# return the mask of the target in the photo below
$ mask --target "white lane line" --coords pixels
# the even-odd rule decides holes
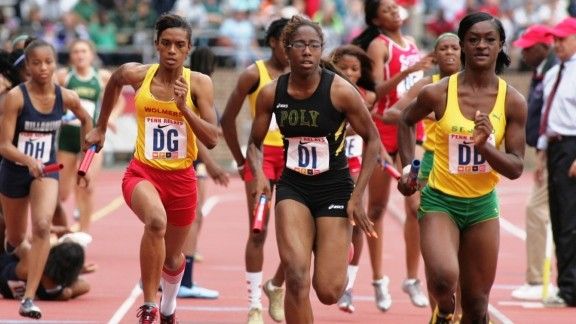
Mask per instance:
[[[137,283],[126,300],[122,304],[116,311],[108,322],[108,324],[116,324],[120,323],[128,311],[129,311],[136,300],[142,294],[142,290],[139,283]]]

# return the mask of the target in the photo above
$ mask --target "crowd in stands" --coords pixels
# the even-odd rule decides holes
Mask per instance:
[[[326,52],[350,41],[364,27],[363,0],[135,0],[24,0],[20,1],[7,1],[0,5],[0,43],[2,48],[10,49],[10,40],[22,33],[42,38],[53,44],[60,53],[59,60],[65,62],[67,47],[75,38],[89,39],[94,42],[104,65],[116,65],[133,60],[147,62],[153,60],[152,31],[155,19],[163,12],[172,11],[185,17],[193,26],[195,45],[212,47],[223,65],[244,67],[256,59],[267,56],[264,40],[264,30],[271,21],[281,16],[287,17],[297,13],[305,15],[320,23],[326,37]],[[454,31],[459,20],[470,11],[485,11],[501,19],[511,40],[516,39],[526,27],[535,24],[554,25],[568,15],[576,15],[576,0],[397,0],[406,10],[406,14],[413,22],[406,24],[409,33],[414,36],[424,47],[428,47],[437,36],[448,31]]]

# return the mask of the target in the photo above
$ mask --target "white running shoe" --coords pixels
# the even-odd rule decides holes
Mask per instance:
[[[385,312],[389,310],[393,301],[389,292],[389,283],[390,281],[388,276],[384,276],[384,277],[378,280],[373,282],[373,284],[375,291],[375,298],[376,306],[380,311]]]
[[[421,285],[419,279],[404,279],[402,286],[402,290],[410,296],[411,301],[414,306],[419,307],[425,307],[429,306],[429,301],[426,295],[422,291]]]
[[[543,285],[524,284],[518,288],[513,290],[511,294],[511,297],[518,300],[531,301],[541,301],[542,299]],[[558,288],[550,283],[548,286],[548,296],[554,296],[558,292]]]
[[[284,289],[278,287],[272,288],[271,280],[268,280],[263,286],[263,290],[265,294],[269,300],[269,306],[268,310],[269,314],[274,321],[279,322],[283,322],[285,317],[284,312]]]
[[[339,300],[338,305],[339,309],[345,312],[350,313],[354,313],[355,309],[352,298],[352,289],[347,289]]]
[[[259,308],[252,308],[249,310],[247,324],[264,324],[262,313],[262,310]]]

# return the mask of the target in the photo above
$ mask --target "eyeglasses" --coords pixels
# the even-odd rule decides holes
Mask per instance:
[[[312,51],[316,51],[321,49],[322,47],[322,43],[317,41],[312,41],[308,43],[307,43],[303,41],[295,41],[288,45],[289,48],[299,49],[297,50],[303,50],[307,47]]]

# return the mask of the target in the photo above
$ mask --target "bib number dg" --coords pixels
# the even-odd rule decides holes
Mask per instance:
[[[145,120],[145,155],[147,159],[167,159],[169,160],[183,158],[186,156],[187,139],[186,132],[186,125],[183,121],[164,118],[147,117]]]

